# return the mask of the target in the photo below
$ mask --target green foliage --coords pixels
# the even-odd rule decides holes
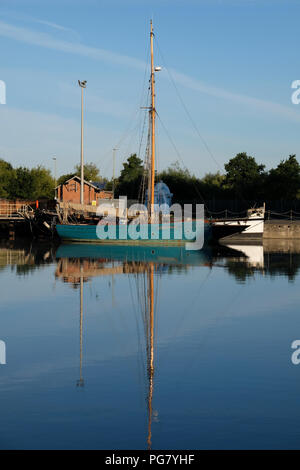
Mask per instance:
[[[31,169],[24,167],[13,168],[11,164],[3,160],[0,160],[0,197],[10,199],[23,199],[32,200],[44,198],[50,199],[54,197],[54,181],[49,170],[41,166],[38,166]]]
[[[207,173],[202,179],[203,184],[204,184],[212,188],[222,188],[223,185],[225,180],[225,175],[220,174],[220,172],[216,172],[218,173]]]
[[[267,190],[271,197],[271,198],[292,200],[300,197],[300,166],[296,158],[296,155],[290,155],[288,159],[282,160],[276,168],[270,170],[267,180]]]
[[[75,175],[74,171],[73,173],[64,174],[59,177],[57,181],[57,186],[64,183],[68,180],[72,178],[74,175],[75,177]]]
[[[0,198],[8,198],[9,196],[13,176],[14,172],[12,165],[2,159],[0,159]]]
[[[11,187],[9,197],[13,199],[30,199],[34,200],[39,199],[52,199],[54,196],[54,185],[55,183],[50,171],[41,166],[37,166],[37,167],[30,169],[23,167],[19,167],[15,169]]]
[[[180,165],[179,161],[177,160],[168,167],[166,171],[170,176],[180,179],[187,179],[191,178],[191,175],[188,169],[186,168],[182,168]]]
[[[162,180],[167,184],[174,195],[174,202],[232,199],[237,196],[249,201],[276,200],[294,200],[300,197],[300,166],[295,155],[291,155],[286,159],[281,161],[277,167],[265,173],[265,166],[256,162],[255,158],[244,153],[239,153],[225,164],[226,175],[218,173],[208,173],[201,179],[191,174],[189,170],[180,166],[179,162],[174,163],[157,175],[156,180]],[[31,169],[24,167],[13,168],[11,164],[0,158],[0,198],[17,199],[29,199],[53,198],[55,183],[49,170],[40,165]],[[132,200],[138,198],[144,171],[143,161],[132,153],[124,164],[119,178],[115,180],[115,196],[125,195]],[[100,175],[99,170],[95,164],[88,162],[85,166],[85,179],[93,181],[105,181]],[[74,173],[62,174],[56,184],[61,184],[75,175],[80,176],[80,167],[76,166]],[[106,189],[112,189],[112,181],[108,181]]]
[[[51,171],[41,166],[38,166],[31,169],[32,187],[32,193],[33,199],[50,199],[54,197],[54,190],[55,182],[51,175]]]
[[[108,191],[112,191],[113,187],[113,181],[111,180],[106,182],[106,187],[104,188]]]
[[[179,201],[191,200],[198,199],[202,199],[202,185],[200,181],[194,176],[190,174],[189,170],[181,167],[178,160],[165,170],[158,175],[158,179],[163,181],[167,185],[174,196],[174,202]]]
[[[93,163],[88,163],[84,164],[84,179],[87,181],[100,181],[100,172],[97,166]],[[72,176],[76,175],[80,177],[81,175],[81,168],[80,164],[79,164],[75,166],[75,171],[73,175]]]
[[[119,181],[132,181],[142,174],[143,170],[143,161],[139,158],[138,158],[136,154],[131,154],[127,161],[123,164],[123,168],[120,176]]]
[[[86,163],[84,166],[84,179],[87,181],[103,181],[106,179],[101,178],[99,169],[98,168],[95,164],[91,163]],[[81,177],[81,167],[78,163],[78,165],[76,165],[73,172],[61,175],[58,179],[57,181],[57,185],[63,184],[74,176],[78,176]]]
[[[12,180],[12,187],[10,191],[10,198],[17,199],[33,199],[32,195],[33,185],[33,180],[31,174],[31,170],[27,168],[23,167],[19,167],[15,169],[14,176]]]
[[[226,172],[226,176],[224,182],[224,186],[232,190],[240,197],[242,196],[246,199],[258,198],[261,191],[261,187],[263,183],[265,174],[264,173],[265,165],[258,164],[253,156],[248,156],[246,152],[242,152],[237,154],[234,158],[230,159],[228,163],[224,165]]]
[[[115,187],[115,193],[117,198],[120,195],[126,195],[130,199],[137,199],[142,179],[144,169],[143,165],[143,161],[135,154],[131,154],[127,161],[123,164],[123,168],[120,176]]]

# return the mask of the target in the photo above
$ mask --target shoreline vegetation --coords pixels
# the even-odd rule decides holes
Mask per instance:
[[[265,165],[256,162],[255,158],[242,151],[229,160],[224,166],[224,172],[208,173],[202,178],[197,177],[188,169],[181,166],[179,162],[175,162],[166,169],[156,175],[156,181],[162,181],[167,184],[174,196],[173,202],[185,203],[190,202],[205,203],[210,210],[222,210],[226,208],[233,210],[244,210],[250,204],[258,204],[263,201],[274,201],[273,205],[269,203],[270,208],[277,210],[300,209],[300,165],[295,155],[291,155],[279,163],[276,167],[266,171]],[[7,161],[0,159],[0,199],[14,200],[18,199],[23,200],[54,199],[54,188],[76,174],[80,175],[80,166],[76,166],[73,172],[60,176],[56,181],[53,177],[50,170],[39,165],[30,169],[26,167],[14,167]],[[107,191],[115,187],[115,198],[125,194],[128,199],[139,199],[140,191],[145,175],[143,161],[135,154],[131,154],[124,164],[119,177],[111,180],[101,177],[100,170],[92,163],[86,163],[85,168],[85,179],[89,181],[96,181],[105,182]]]

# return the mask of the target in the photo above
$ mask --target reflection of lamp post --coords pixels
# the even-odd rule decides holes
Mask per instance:
[[[86,80],[82,81],[78,80],[78,83],[81,88],[81,180],[80,199],[80,203],[84,205],[84,169],[83,150],[83,89],[86,88],[87,81]]]
[[[77,379],[77,387],[83,387],[84,385],[84,380],[82,376],[82,353],[83,333],[83,267],[81,263],[80,270],[80,377],[78,381]]]

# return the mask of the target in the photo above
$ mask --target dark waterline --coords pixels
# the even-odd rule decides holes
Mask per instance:
[[[300,426],[300,367],[292,363],[292,341],[300,339],[299,286],[300,249],[296,247],[241,247],[237,250],[220,247],[189,254],[176,250],[114,249],[77,246],[25,245],[19,243],[9,246],[2,244],[0,250],[1,309],[0,320],[0,339],[6,343],[6,364],[0,365],[0,449],[137,449],[192,449],[299,448]]]

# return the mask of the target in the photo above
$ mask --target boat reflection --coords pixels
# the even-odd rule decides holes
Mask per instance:
[[[112,292],[114,287],[114,277],[123,276],[128,283],[134,314],[138,313],[137,332],[137,340],[142,359],[144,394],[144,408],[146,412],[144,441],[147,448],[151,449],[155,434],[155,423],[159,414],[155,411],[155,400],[158,384],[157,320],[159,309],[157,298],[162,276],[185,272],[205,266],[212,270],[221,268],[225,270],[239,282],[246,282],[250,276],[273,276],[283,275],[293,282],[300,267],[300,241],[285,243],[281,241],[269,240],[259,245],[239,245],[219,246],[199,251],[186,251],[184,247],[177,246],[164,248],[163,246],[108,246],[79,244],[61,245],[56,248],[40,244],[0,246],[0,269],[10,265],[19,274],[26,275],[33,269],[49,269],[49,278],[54,275],[59,282],[66,283],[73,289],[79,305],[78,312],[78,332],[77,361],[78,371],[73,379],[78,390],[84,390],[87,386],[84,356],[86,323],[85,308],[85,286],[91,279],[104,276],[110,278]],[[141,329],[143,333],[144,345],[141,349],[140,334]]]
[[[221,245],[218,250],[213,254],[212,266],[222,266],[240,282],[245,282],[247,278],[251,277],[259,273],[265,276],[267,275],[272,277],[276,275],[282,275],[287,277],[289,281],[293,281],[298,273],[300,266],[300,240],[287,240],[267,239],[259,244],[243,244]]]
[[[78,388],[84,386],[82,370],[83,332],[83,286],[91,277],[112,275],[112,287],[113,285],[113,276],[117,274],[135,275],[136,284],[136,297],[138,305],[132,306],[139,311],[143,320],[145,337],[146,353],[147,401],[147,413],[148,417],[147,432],[147,448],[152,449],[152,421],[157,418],[157,414],[153,410],[154,381],[155,365],[155,345],[154,347],[156,309],[154,279],[154,275],[165,268],[175,267],[181,269],[191,266],[210,265],[211,253],[207,251],[187,251],[182,247],[155,247],[104,246],[76,244],[70,245],[61,245],[56,252],[57,264],[55,274],[56,278],[70,284],[76,288],[80,285],[80,363],[79,367],[80,377],[77,383]]]
[[[268,245],[239,245],[219,246],[213,249],[196,252],[187,252],[183,247],[150,247],[105,246],[78,244],[60,245],[56,253],[57,264],[55,274],[56,278],[71,285],[76,288],[80,287],[80,354],[78,387],[84,387],[83,368],[83,305],[84,285],[89,279],[99,276],[111,276],[113,285],[113,275],[125,275],[135,279],[136,295],[132,295],[133,307],[139,314],[143,321],[145,340],[145,363],[144,361],[146,384],[147,429],[146,434],[147,448],[151,450],[153,434],[153,424],[158,416],[153,407],[155,387],[156,330],[157,320],[157,309],[156,294],[161,273],[168,272],[174,268],[182,270],[197,266],[221,267],[226,269],[240,281],[244,282],[248,277],[258,273],[263,275],[277,273],[279,269],[291,276],[293,271],[298,269],[300,265],[300,243],[298,248],[294,246],[295,253],[290,252],[288,247],[281,247],[277,244],[268,242]]]
[[[117,245],[108,245],[78,244],[64,244],[59,246],[56,253],[56,258],[92,259],[131,262],[152,262],[160,264],[175,265],[200,265],[204,263],[209,263],[211,256],[211,251],[208,247],[202,250],[186,250],[184,246],[148,246],[139,245],[135,246]]]
[[[227,253],[228,257],[229,257],[231,262],[244,262],[245,266],[249,268],[264,269],[264,246],[261,244],[257,245],[226,245],[229,250],[231,250],[231,253]]]
[[[57,262],[56,277],[61,279],[65,282],[71,283],[76,286],[80,282],[81,268],[84,274],[84,281],[96,276],[102,276],[122,274],[130,274],[145,273],[148,268],[148,263],[153,263],[155,270],[164,271],[170,271],[175,268],[179,270],[186,269],[190,266],[198,266],[203,265],[210,266],[211,262],[211,250],[192,251],[188,251],[183,247],[165,247],[150,246],[146,247],[140,246],[133,247],[127,246],[105,246],[82,244],[59,245],[59,247],[56,253]]]

